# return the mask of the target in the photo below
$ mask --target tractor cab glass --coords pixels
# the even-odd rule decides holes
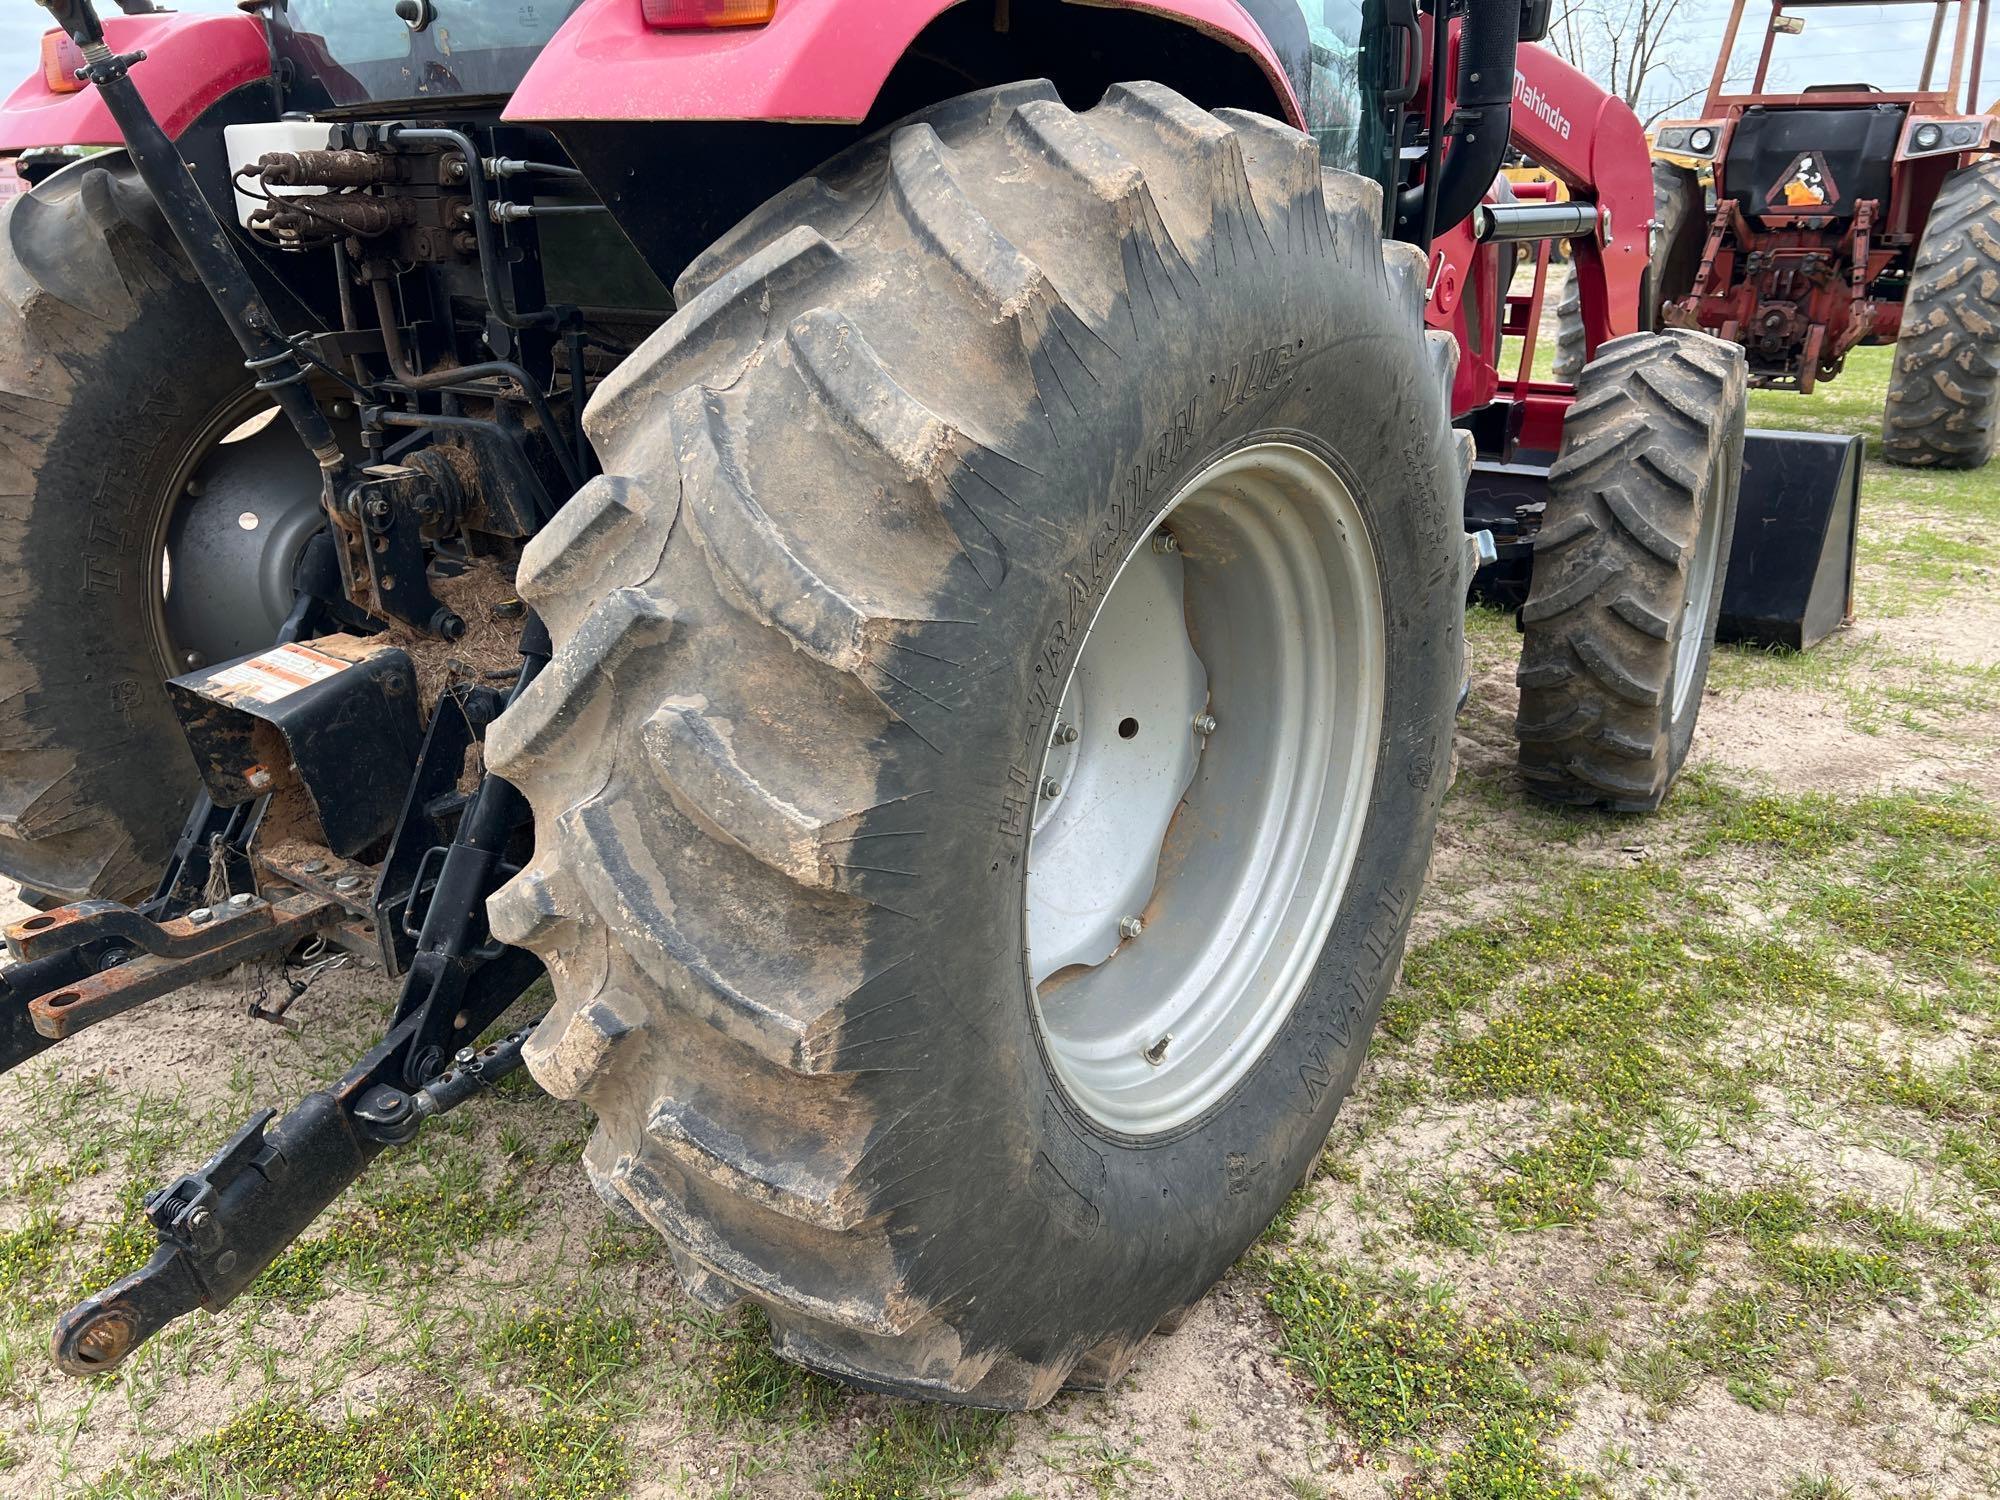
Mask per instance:
[[[405,0],[400,7],[391,0],[280,0],[271,13],[273,45],[298,82],[288,103],[299,108],[421,98],[508,95],[519,84],[533,60],[582,0]]]
[[[1388,129],[1385,95],[1400,60],[1395,35],[1388,25],[1388,0],[1245,0],[1244,6],[1267,37],[1302,107],[1305,128],[1318,145],[1323,165],[1388,181]]]

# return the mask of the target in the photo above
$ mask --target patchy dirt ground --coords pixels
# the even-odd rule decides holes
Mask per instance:
[[[0,1080],[0,1493],[13,1495],[1104,1496],[1989,1496],[2000,1491],[2000,1051],[2000,543],[2000,475],[1914,476],[1869,465],[1858,625],[1803,658],[1734,650],[1719,655],[1690,774],[1662,817],[1640,823],[1527,805],[1512,775],[1513,626],[1492,613],[1473,620],[1474,697],[1461,725],[1460,768],[1404,979],[1315,1181],[1174,1336],[1154,1340],[1118,1389],[1009,1419],[849,1394],[773,1361],[754,1320],[715,1318],[683,1300],[659,1245],[607,1218],[576,1166],[586,1117],[521,1087],[393,1158],[222,1316],[188,1319],[115,1378],[79,1385],[52,1372],[44,1348],[52,1311],[144,1258],[137,1195],[205,1153],[256,1106],[291,1101],[354,1054],[387,1008],[384,982],[351,968],[322,976],[279,1028],[243,1018],[265,975],[243,975],[140,1010]],[[1814,403],[1758,397],[1757,420],[1874,430],[1887,361],[1870,350]]]

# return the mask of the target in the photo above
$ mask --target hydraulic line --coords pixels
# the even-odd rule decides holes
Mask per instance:
[[[502,296],[497,274],[498,256],[493,240],[493,225],[480,154],[468,135],[452,128],[396,125],[389,128],[388,137],[391,143],[414,142],[449,145],[461,153],[466,163],[466,186],[472,199],[472,216],[484,292],[493,316],[505,326],[517,330],[558,323],[561,317],[548,307],[529,315],[513,311],[508,300]]]
[[[435,390],[464,384],[480,378],[499,377],[512,380],[521,387],[543,425],[552,452],[573,492],[584,484],[584,477],[571,453],[559,437],[552,411],[535,381],[523,367],[510,361],[494,360],[420,373],[415,370],[402,341],[392,295],[386,280],[372,282],[373,294],[391,372],[397,383],[412,391]]]

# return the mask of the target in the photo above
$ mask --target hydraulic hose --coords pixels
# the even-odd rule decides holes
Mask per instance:
[[[1464,220],[1481,201],[1502,165],[1508,143],[1516,52],[1521,22],[1520,0],[1469,0],[1460,33],[1454,111],[1446,131],[1454,142],[1422,184],[1403,190],[1399,197],[1398,220],[1408,226],[1424,226],[1423,242]],[[1433,25],[1448,26],[1449,14],[1445,0],[1436,0]],[[1437,89],[1442,81],[1433,75],[1432,88]]]

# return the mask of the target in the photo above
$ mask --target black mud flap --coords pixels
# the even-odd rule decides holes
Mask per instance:
[[[1732,553],[1717,628],[1717,641],[1806,650],[1852,618],[1853,583],[1864,443],[1860,436],[1840,436],[1752,429],[1746,433],[1743,470]]]

